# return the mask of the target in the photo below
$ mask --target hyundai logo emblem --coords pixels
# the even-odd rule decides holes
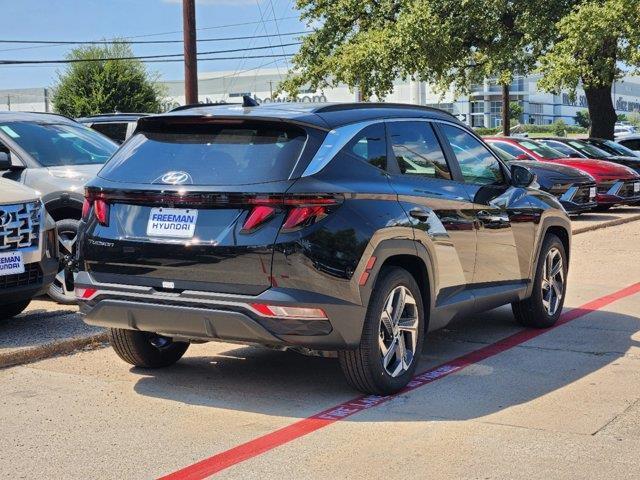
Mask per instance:
[[[10,221],[10,216],[9,212],[3,211],[0,210],[0,227],[3,227],[7,225]]]
[[[166,184],[177,185],[188,183],[192,183],[191,176],[187,172],[179,171],[171,171],[164,174],[160,179],[161,182]]]

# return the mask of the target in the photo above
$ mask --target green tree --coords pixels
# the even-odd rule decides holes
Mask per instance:
[[[589,112],[584,110],[576,112],[574,119],[575,121],[579,126],[586,128],[589,128],[591,123],[590,121]]]
[[[56,112],[75,117],[120,111],[125,112],[160,112],[162,91],[156,82],[157,78],[151,75],[141,61],[134,59],[131,47],[124,42],[98,46],[85,46],[74,49],[67,55],[67,59],[72,61],[63,71],[58,73],[58,80],[53,89],[52,103]]]
[[[514,123],[519,124],[520,119],[524,112],[524,109],[522,105],[518,102],[510,102],[509,105],[509,117],[511,121],[512,122],[516,122]]]
[[[640,0],[590,0],[579,2],[575,9],[558,23],[559,38],[552,48],[541,59],[541,70],[544,76],[539,85],[549,91],[557,93],[566,89],[575,97],[576,88],[582,86],[586,95],[591,123],[590,135],[598,137],[613,139],[616,116],[611,93],[614,81],[621,78],[626,74],[640,71],[640,31],[637,22],[640,17]]]
[[[552,125],[553,133],[555,136],[562,137],[566,136],[566,126],[565,122],[561,119],[555,120]]]
[[[503,130],[509,134],[509,88],[515,73],[525,75],[531,71],[555,34],[555,20],[567,11],[570,2],[566,0],[479,0],[469,1],[447,0],[296,0],[303,18],[315,31],[305,37],[298,53],[293,59],[294,68],[281,87],[293,96],[305,85],[315,89],[335,86],[342,83],[359,90],[362,98],[367,100],[374,96],[382,99],[393,90],[393,83],[398,78],[405,80],[410,78],[428,82],[442,92],[453,87],[458,94],[466,92],[471,84],[481,82],[486,78],[494,78],[502,86],[503,108]]]

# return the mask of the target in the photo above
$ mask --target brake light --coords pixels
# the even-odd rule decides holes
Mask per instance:
[[[311,207],[307,206],[305,207],[300,207],[292,209],[289,213],[284,223],[282,228],[286,230],[295,229],[313,221],[317,221],[327,215],[326,207],[322,206],[315,206]]]
[[[272,207],[264,205],[261,205],[254,207],[248,216],[242,228],[242,232],[249,232],[254,230],[272,217],[275,213],[275,209]]]
[[[272,305],[254,303],[250,306],[259,313],[264,316],[270,317],[289,318],[316,319],[327,319],[327,315],[322,309],[318,308],[295,307]]]
[[[96,199],[94,202],[94,213],[97,220],[100,224],[104,226],[108,226],[109,218],[109,206],[104,200],[100,199]]]
[[[89,218],[92,207],[93,207],[94,216],[99,223],[104,226],[108,226],[109,222],[109,205],[104,198],[103,198],[98,194],[93,194],[90,192],[86,192],[82,208],[82,219],[86,222]]]
[[[83,221],[87,221],[90,213],[91,205],[90,201],[85,197],[83,202],[82,209],[82,219]]]
[[[244,201],[253,207],[246,219],[241,232],[246,233],[252,232],[269,220],[276,214],[278,207],[285,209],[290,206],[282,226],[282,230],[291,230],[305,226],[325,217],[331,208],[339,203],[338,197],[330,196],[317,195],[259,195],[246,197]]]

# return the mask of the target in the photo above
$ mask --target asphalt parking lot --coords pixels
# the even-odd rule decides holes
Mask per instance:
[[[224,478],[381,478],[386,477],[501,478],[634,478],[640,470],[640,283],[640,221],[582,233],[574,237],[566,310],[561,325],[547,332],[523,330],[513,323],[510,309],[503,308],[469,318],[428,336],[417,379],[407,391],[391,398],[361,397],[345,384],[336,360],[304,357],[291,353],[221,343],[192,346],[183,360],[167,370],[150,372],[132,368],[118,359],[110,349],[98,348],[0,370],[1,472],[7,478],[155,478],[174,473],[173,478],[205,478],[214,474]],[[39,301],[13,323],[1,325],[0,355],[45,345],[69,330],[69,339],[101,334],[80,323],[72,308]],[[628,208],[576,219],[574,229],[593,228],[594,223],[638,216],[640,209]]]

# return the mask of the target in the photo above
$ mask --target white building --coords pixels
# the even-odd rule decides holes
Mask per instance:
[[[486,81],[481,85],[475,85],[468,96],[455,97],[452,91],[443,95],[435,93],[423,82],[397,81],[393,93],[386,97],[384,101],[435,106],[449,111],[474,127],[496,127],[501,125],[501,86],[491,81]],[[255,69],[242,71],[204,72],[199,75],[199,101],[203,103],[240,103],[242,95],[250,95],[261,103],[270,103],[274,91],[287,72],[283,69]],[[518,101],[523,107],[522,123],[549,124],[560,118],[567,124],[573,124],[576,112],[588,109],[583,91],[578,91],[575,101],[571,101],[568,94],[554,95],[541,91],[537,88],[538,76],[518,77],[511,86],[511,101]],[[17,90],[0,90],[0,110],[48,111],[47,88]],[[618,114],[640,112],[640,76],[630,76],[615,84],[612,95]],[[352,102],[360,100],[358,93],[345,86],[319,91],[304,91],[294,100],[304,102]],[[163,109],[168,110],[185,103],[183,81],[165,81],[166,97]],[[272,101],[283,102],[292,100],[281,95]]]

